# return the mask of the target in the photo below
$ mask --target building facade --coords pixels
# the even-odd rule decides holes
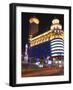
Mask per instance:
[[[50,30],[48,30],[45,32],[39,35],[37,35],[38,30],[40,29],[38,29],[39,21],[37,18],[32,18],[28,21],[30,22],[30,27],[31,25],[29,32],[30,30],[29,37],[29,47],[28,51],[29,61],[31,64],[32,60],[36,59],[35,60],[36,62],[40,62],[41,59],[45,60],[43,61],[48,63],[47,60],[50,61],[50,59],[52,63],[55,64],[59,64],[60,67],[63,66],[64,62],[64,30],[62,30],[62,25],[60,25],[60,21],[57,19],[52,20],[52,25],[50,26]],[[36,33],[36,36],[33,35],[35,35]]]

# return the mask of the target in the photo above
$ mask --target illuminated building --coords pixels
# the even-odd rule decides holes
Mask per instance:
[[[59,20],[58,19],[54,19],[52,22],[51,29],[54,35],[54,37],[51,41],[50,43],[51,49],[51,56],[54,63],[54,64],[59,65],[60,68],[63,64],[64,60],[64,35],[62,34],[64,34],[62,30],[62,25],[59,24]],[[62,38],[59,36],[63,36],[63,38]]]
[[[29,20],[30,24],[31,27],[29,31],[30,31],[29,35],[31,36],[32,34],[32,37],[29,37],[29,40],[30,46],[28,54],[29,54],[29,58],[31,59],[30,62],[34,56],[36,58],[36,62],[39,62],[42,56],[45,61],[49,55],[50,58],[48,59],[52,60],[53,64],[59,64],[59,66],[60,68],[63,63],[64,57],[64,31],[62,29],[62,25],[60,25],[60,21],[57,19],[52,20],[52,24],[50,28],[50,31],[49,29],[45,32],[39,35],[34,36],[36,33],[37,35],[38,30],[37,26],[39,25],[39,20],[34,18],[32,18]],[[50,62],[47,62],[51,64],[51,60]],[[35,25],[33,25],[34,23]],[[32,27],[34,26],[34,28]]]
[[[30,28],[29,32],[29,36],[30,38],[36,35],[37,34],[39,29],[38,30],[39,26],[38,28],[39,21],[38,18],[34,17],[30,18],[29,21],[30,25],[29,23],[29,30]]]

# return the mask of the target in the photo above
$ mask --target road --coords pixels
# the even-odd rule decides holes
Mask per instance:
[[[47,67],[46,68],[42,68],[34,70],[33,69],[25,70],[23,68],[22,73],[22,77],[26,77],[39,76],[47,76],[58,75],[62,75],[64,71],[63,72],[64,68],[62,68],[64,67],[60,68],[56,67],[58,68],[54,67],[50,67],[52,68]]]

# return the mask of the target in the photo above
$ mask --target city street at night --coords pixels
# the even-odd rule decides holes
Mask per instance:
[[[48,76],[59,75],[63,75],[64,73],[63,69],[65,68],[61,67],[60,68],[58,67],[42,67],[44,68],[40,68],[34,69],[35,68],[22,69],[22,77],[26,77],[39,76]]]
[[[64,75],[64,15],[50,14],[36,14],[36,15],[33,13],[29,13],[27,14],[23,13],[22,16],[23,19],[22,24],[23,24],[22,27],[22,59],[21,66],[22,64],[21,68],[22,66],[21,73],[21,77],[26,77],[43,76],[55,76]],[[26,20],[26,23],[23,21]],[[26,16],[27,18],[24,17]]]

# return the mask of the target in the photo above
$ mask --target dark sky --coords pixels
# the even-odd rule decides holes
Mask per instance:
[[[28,39],[29,25],[29,19],[34,16],[38,18],[40,22],[39,25],[39,33],[42,33],[48,30],[50,30],[50,25],[51,27],[52,21],[53,19],[58,18],[60,21],[60,23],[63,27],[64,25],[64,15],[62,14],[50,14],[36,13],[22,13],[22,51],[24,51],[25,45],[27,42],[28,44]]]

